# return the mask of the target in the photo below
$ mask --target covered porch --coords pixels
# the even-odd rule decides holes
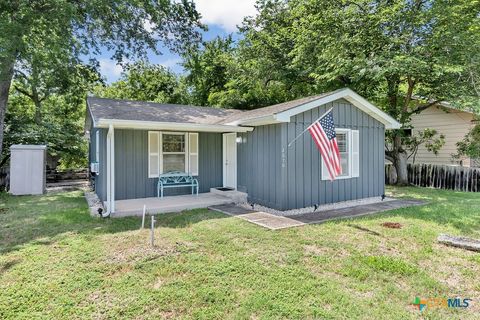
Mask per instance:
[[[185,195],[167,196],[163,198],[154,197],[133,199],[121,200],[115,201],[115,211],[111,217],[141,216],[143,212],[143,206],[145,205],[148,214],[159,214],[173,212],[180,212],[184,210],[189,210],[201,208],[205,208],[216,205],[221,205],[241,202],[246,200],[246,194],[234,190],[225,192],[211,190],[211,192],[203,193],[196,195]]]
[[[194,126],[180,128],[176,131],[169,131],[170,127],[165,128],[159,124],[133,129],[115,123],[109,125],[106,135],[106,150],[105,189],[104,203],[107,213],[117,217],[122,216],[140,215],[145,204],[149,213],[157,213],[176,212],[184,210],[207,207],[213,205],[232,203],[229,199],[217,194],[210,194],[210,188],[225,187],[236,189],[237,170],[236,151],[236,132],[242,132],[251,131],[251,128],[239,128],[222,125],[198,128]],[[198,195],[174,195],[185,192],[190,193],[189,189],[170,188],[163,199],[156,198],[158,190],[158,175],[176,171],[183,172],[198,180]]]

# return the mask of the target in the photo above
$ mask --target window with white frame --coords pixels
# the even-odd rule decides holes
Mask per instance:
[[[178,171],[185,172],[187,171],[186,160],[186,133],[162,133],[162,155],[160,158],[160,164],[161,172],[164,173],[172,171]]]
[[[158,177],[159,174],[175,171],[187,172],[193,175],[198,175],[198,133],[189,133],[167,132],[150,131],[148,134],[148,154],[149,161],[148,168],[148,176],[151,178]]]
[[[342,174],[335,179],[355,178],[359,176],[359,130],[343,129],[336,128],[336,137],[341,159],[340,161],[342,169]],[[330,180],[329,176],[328,171],[322,157],[322,180]]]
[[[337,142],[340,154],[340,162],[342,170],[342,174],[338,177],[346,176],[347,178],[350,174],[349,157],[350,156],[349,147],[350,142],[348,138],[348,132],[344,131],[346,132],[340,132],[336,133]]]

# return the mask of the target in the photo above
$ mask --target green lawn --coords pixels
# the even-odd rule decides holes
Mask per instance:
[[[480,254],[438,245],[435,240],[439,233],[459,234],[480,238],[480,195],[418,188],[397,188],[388,190],[391,195],[425,199],[431,203],[425,206],[401,209],[367,217],[277,231],[270,231],[236,218],[205,210],[199,210],[159,216],[156,231],[157,247],[153,249],[148,246],[149,230],[139,230],[139,218],[107,219],[90,218],[81,192],[74,192],[25,197],[0,196],[0,319],[26,318],[67,319],[137,318],[274,319],[284,318],[433,319],[478,319],[480,312]],[[411,305],[416,295],[423,298],[460,296],[473,299],[472,307],[465,309],[428,308],[421,313]],[[390,229],[380,226],[386,221],[402,223],[403,229]]]

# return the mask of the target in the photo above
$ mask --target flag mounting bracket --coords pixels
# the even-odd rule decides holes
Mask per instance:
[[[287,147],[289,147],[299,138],[314,124],[319,121],[329,113],[334,108],[330,108],[330,109],[326,111],[323,115],[314,121],[304,130],[292,140],[288,143]]]

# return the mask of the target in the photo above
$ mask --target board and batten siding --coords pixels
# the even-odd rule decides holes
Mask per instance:
[[[277,124],[256,127],[252,132],[236,134],[243,139],[237,145],[237,190],[248,193],[249,202],[260,203],[266,206],[278,209],[278,204],[281,200],[281,168],[280,157],[281,151],[280,147],[281,143],[281,127]]]
[[[238,146],[238,179],[239,190],[248,193],[249,201],[277,209],[284,210],[307,207],[317,204],[324,204],[369,197],[380,196],[384,193],[384,152],[385,130],[384,125],[345,100],[341,99],[305,112],[292,117],[291,122],[287,123],[256,127],[253,132],[241,134],[242,142]],[[328,180],[322,180],[321,156],[308,131],[288,148],[287,144],[330,108],[333,109],[336,128],[359,130],[359,146],[360,176],[355,178],[339,179],[332,182]]]
[[[115,129],[115,199],[118,200],[151,197],[157,197],[157,178],[148,178],[148,130],[121,129]],[[199,132],[199,174],[197,178],[200,186],[199,192],[209,192],[211,187],[222,187],[222,135],[218,133],[209,133]],[[183,194],[189,194],[192,190],[186,186],[179,188],[171,188],[165,189],[164,196]]]

